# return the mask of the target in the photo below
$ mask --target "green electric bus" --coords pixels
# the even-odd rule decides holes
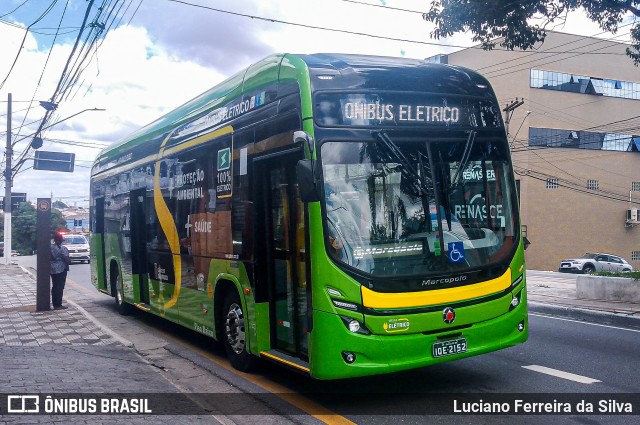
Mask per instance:
[[[223,342],[231,364],[239,370],[249,370],[259,358],[276,362],[319,379],[335,379],[402,371],[489,352],[524,342],[528,336],[523,245],[513,169],[499,105],[488,81],[470,69],[407,59],[339,54],[274,55],[254,64],[103,151],[93,165],[91,177],[91,278],[98,290],[114,297],[118,310],[124,314],[136,307]]]

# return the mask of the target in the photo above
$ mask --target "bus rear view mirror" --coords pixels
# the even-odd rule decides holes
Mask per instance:
[[[296,169],[297,180],[299,188],[299,192],[301,200],[306,203],[311,202],[316,202],[320,200],[314,176],[313,167],[315,163],[311,160],[299,160]]]
[[[295,131],[293,136],[294,144],[301,144],[305,146],[308,150],[309,154],[312,155],[314,150],[314,139],[308,134],[304,131]]]

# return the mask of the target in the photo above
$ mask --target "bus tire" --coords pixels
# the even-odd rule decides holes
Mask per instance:
[[[123,292],[123,285],[122,278],[119,272],[117,270],[112,273],[113,289],[114,297],[117,311],[122,315],[129,315],[131,312],[131,306],[124,301]]]
[[[252,369],[255,363],[255,359],[247,350],[245,328],[245,313],[242,308],[242,303],[236,290],[230,290],[226,294],[223,304],[221,321],[223,326],[222,329],[223,333],[222,338],[226,353],[229,360],[233,367],[241,371],[246,372]]]

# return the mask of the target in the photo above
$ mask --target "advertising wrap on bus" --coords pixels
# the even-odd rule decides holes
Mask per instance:
[[[497,128],[501,127],[499,112],[493,103],[483,99],[463,98],[454,96],[448,97],[408,93],[379,92],[375,93],[318,93],[315,98],[316,118],[316,123],[321,126],[361,126],[370,127],[393,126],[427,126],[484,127]]]
[[[497,99],[486,78],[468,69],[411,59],[339,54],[290,55],[277,53],[254,64],[104,150],[95,160],[91,175],[90,244],[92,279],[96,289],[112,297],[121,315],[137,308],[222,342],[232,367],[245,372],[260,365],[258,358],[274,362],[317,379],[338,379],[404,371],[474,356],[520,344],[528,339],[525,264],[513,167]]]

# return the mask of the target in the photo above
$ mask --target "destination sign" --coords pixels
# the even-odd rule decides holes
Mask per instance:
[[[486,100],[481,100],[456,97],[449,98],[440,96],[400,93],[368,93],[364,94],[340,93],[321,93],[316,96],[316,123],[321,126],[365,126],[369,127],[390,126],[491,127],[500,127],[499,110],[495,104]]]

